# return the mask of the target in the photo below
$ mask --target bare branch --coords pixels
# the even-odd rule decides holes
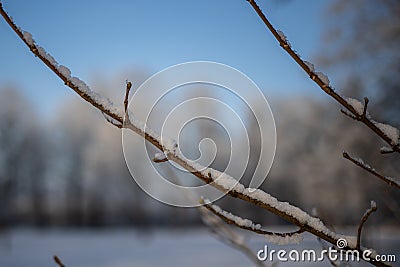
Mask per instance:
[[[58,264],[59,267],[65,267],[65,266],[57,255],[54,255],[53,257],[54,261]]]
[[[358,114],[357,110],[351,105],[339,94],[329,85],[329,80],[324,74],[320,73],[314,71],[313,67],[311,68],[309,63],[301,59],[299,55],[293,50],[285,35],[281,32],[276,30],[270,22],[254,0],[247,0],[279,43],[280,45],[310,77],[323,91],[334,99],[340,104],[347,109],[350,113],[354,115],[356,119],[364,124],[368,127],[387,143],[392,147],[393,151],[400,153],[400,147],[399,140],[394,140],[380,127],[380,124],[370,119],[366,112],[368,100],[369,99],[365,98],[364,112],[362,114]]]
[[[351,156],[345,151],[343,153],[343,157],[349,160],[358,166],[362,168],[380,179],[387,183],[388,185],[396,187],[399,189],[400,189],[400,183],[398,179],[392,177],[386,176],[383,175],[379,173],[373,168],[368,164],[365,163],[362,159],[358,159]]]
[[[371,206],[364,214],[358,226],[357,241],[356,249],[359,250],[360,250],[361,237],[362,229],[363,226],[368,219],[371,214],[377,210],[377,206],[375,202],[376,201],[371,201]]]

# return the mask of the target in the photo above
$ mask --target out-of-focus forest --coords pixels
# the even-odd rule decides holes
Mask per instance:
[[[131,178],[123,157],[120,131],[106,123],[104,117],[77,98],[65,103],[49,118],[42,118],[28,98],[20,93],[18,89],[8,86],[0,90],[0,226],[32,225],[39,226],[111,226],[132,225],[140,227],[194,225],[202,222],[196,210],[171,207],[160,203],[146,195]],[[281,200],[286,200],[309,211],[316,208],[323,219],[334,225],[356,225],[372,198],[379,204],[379,211],[370,219],[380,225],[398,225],[400,218],[400,194],[396,190],[342,158],[343,149],[360,157],[389,176],[400,176],[400,157],[395,153],[381,156],[378,149],[385,144],[365,127],[339,113],[340,108],[329,98],[313,97],[306,93],[304,97],[294,96],[269,99],[276,122],[278,139],[276,157],[268,178],[261,187]],[[400,19],[400,2],[395,0],[379,1],[337,0],[324,15],[324,22],[328,26],[319,49],[315,54],[315,62],[326,69],[339,74],[340,80],[334,82],[344,95],[360,99],[367,95],[370,100],[370,113],[380,120],[396,126],[400,126]],[[249,209],[246,203],[222,199],[223,206],[255,221],[270,224],[285,223],[279,218],[256,209]],[[124,80],[124,74],[111,81],[96,80],[96,88],[103,88],[102,93],[121,100],[124,92],[114,97],[106,88],[110,88]],[[129,73],[137,86],[150,75],[140,71]],[[213,136],[213,128],[205,128],[199,125],[191,130],[199,135]],[[257,134],[250,118],[246,123],[250,130],[250,137]],[[242,179],[248,179],[256,162],[250,162],[250,166]],[[214,162],[216,169],[223,167],[223,162]],[[253,149],[251,159],[256,159],[257,149]],[[197,144],[192,144],[193,150],[197,150]],[[189,139],[185,146],[192,146]],[[257,141],[252,145],[257,147]]]

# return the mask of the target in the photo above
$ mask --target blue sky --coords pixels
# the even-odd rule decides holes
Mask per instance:
[[[215,61],[229,65],[245,73],[262,89],[266,96],[309,94],[322,95],[319,90],[284,52],[266,29],[246,0],[162,1],[42,1],[4,0],[3,5],[19,26],[32,33],[37,43],[42,46],[55,57],[58,62],[69,67],[74,75],[84,80],[90,85],[96,75],[111,78],[128,69],[144,69],[151,75],[169,66],[183,62],[200,60]],[[0,27],[0,37],[1,43],[0,88],[11,84],[25,93],[34,103],[39,111],[47,114],[53,112],[58,103],[72,96],[72,92],[36,58],[35,58],[1,18]],[[323,15],[330,1],[311,0],[307,1],[293,0],[283,2],[258,0],[259,4],[275,26],[286,34],[294,47],[305,59],[312,59],[320,45],[324,22]]]

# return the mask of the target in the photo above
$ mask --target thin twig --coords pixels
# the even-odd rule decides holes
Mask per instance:
[[[349,117],[354,120],[359,121],[363,121],[361,120],[366,119],[370,116],[369,115],[367,112],[367,111],[369,100],[367,97],[364,97],[364,101],[363,110],[361,114],[360,115],[357,111],[356,114],[357,115],[355,115],[351,113],[347,110],[341,109],[340,111],[345,115]]]
[[[380,152],[382,154],[388,154],[393,153],[395,152],[391,149],[393,148],[385,147],[381,147]]]
[[[107,120],[106,121],[110,123],[118,128],[121,128],[119,129],[123,128],[123,126],[120,122],[115,120],[106,114],[102,112],[103,117]]]
[[[201,200],[201,204],[210,211],[217,216],[229,224],[232,224],[240,228],[253,232],[264,235],[275,236],[284,237],[288,237],[305,232],[300,228],[299,230],[292,232],[282,233],[276,232],[272,232],[261,229],[261,225],[260,224],[257,228],[255,224],[251,223],[251,225],[238,224],[236,220],[232,219],[232,217],[240,218],[241,220],[245,220],[235,215],[231,214],[233,216],[227,217],[223,212],[225,211],[219,211],[219,206],[217,211],[216,205],[212,205]]]
[[[167,156],[163,153],[156,153],[153,158],[153,162],[158,163],[160,163],[168,161],[168,160]]]
[[[353,163],[367,171],[385,182],[389,185],[397,188],[400,189],[400,182],[396,178],[385,176],[379,173],[373,168],[369,165],[365,163],[364,162],[363,160],[355,158],[351,156],[345,151],[343,153],[343,157],[346,159],[350,160]]]
[[[366,117],[367,115],[367,108],[369,101],[370,100],[366,97],[364,97],[364,105],[363,110],[362,117]]]
[[[126,89],[124,102],[124,106],[125,120],[128,121],[129,121],[129,116],[128,107],[129,99],[128,101],[129,95],[129,93],[132,86],[132,83],[130,81],[126,81]]]
[[[206,208],[202,206],[198,208],[200,212],[203,221],[210,230],[216,237],[220,241],[240,251],[250,259],[256,266],[261,267],[266,267],[267,265],[263,262],[258,259],[256,254],[249,247],[244,241],[244,237],[235,231],[231,227],[230,229],[219,216],[217,216]],[[274,264],[270,265],[274,267]]]
[[[167,162],[168,161],[168,157],[167,159],[166,157],[161,159],[155,158],[153,158],[153,162],[158,163]]]
[[[364,113],[360,116],[357,112],[355,108],[351,105],[328,84],[325,83],[314,70],[309,67],[291,47],[287,40],[282,38],[282,37],[266,17],[255,1],[256,0],[247,0],[262,20],[269,30],[277,40],[281,46],[310,77],[323,91],[334,99],[344,107],[352,114],[357,118],[356,120],[360,121],[368,127],[387,143],[392,147],[393,151],[400,153],[400,145],[397,140],[393,140],[388,136],[378,127],[375,124],[366,114],[366,104],[364,107],[365,115]],[[365,102],[368,103],[368,100]]]
[[[331,265],[335,267],[339,267],[341,265],[337,263],[330,258],[332,257],[330,257],[326,254],[324,254],[324,257],[329,261]],[[324,244],[321,238],[317,237],[317,239],[321,246],[323,250],[328,251],[328,247]]]
[[[59,267],[65,267],[65,266],[57,255],[54,255],[53,257],[54,261],[58,264]]]
[[[357,240],[356,249],[359,250],[360,250],[361,236],[363,226],[368,219],[371,214],[377,210],[377,207],[375,202],[373,201],[371,201],[371,206],[364,214],[358,226],[357,235]]]

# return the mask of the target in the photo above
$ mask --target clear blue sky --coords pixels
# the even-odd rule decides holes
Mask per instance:
[[[58,62],[69,67],[74,75],[84,80],[90,85],[96,72],[110,78],[125,70],[135,68],[143,68],[152,74],[172,65],[188,61],[201,60],[217,61],[234,67],[245,73],[262,88],[266,96],[308,93],[317,95],[321,94],[316,87],[299,68],[283,51],[245,0],[159,1],[59,1],[49,0],[43,1],[3,0],[3,5],[19,26],[32,33],[37,43],[42,46],[55,57]],[[74,94],[36,58],[35,58],[1,18],[0,25],[0,37],[1,43],[0,88],[6,85],[13,85],[20,89],[29,97],[41,112],[52,112],[57,104]],[[275,26],[286,34],[294,47],[305,59],[312,59],[318,49],[324,22],[323,15],[330,1],[311,0],[307,1],[293,0],[284,2],[259,0],[259,4]]]

